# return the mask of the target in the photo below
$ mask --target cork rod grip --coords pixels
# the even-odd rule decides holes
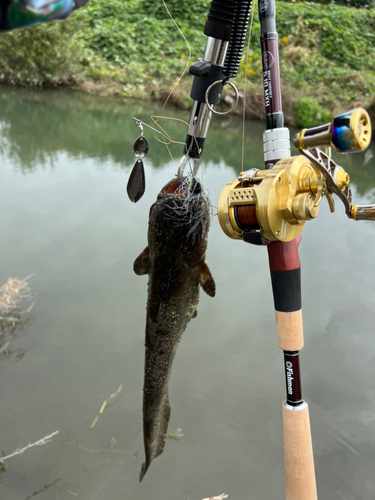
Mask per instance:
[[[302,310],[291,312],[285,312],[275,311],[276,327],[278,346],[281,349],[285,351],[298,351],[302,349],[304,345],[303,331]]]
[[[285,472],[286,488],[286,500],[317,500],[317,495],[314,462],[308,406],[305,402],[301,407],[291,407],[284,402],[283,407],[284,447]]]

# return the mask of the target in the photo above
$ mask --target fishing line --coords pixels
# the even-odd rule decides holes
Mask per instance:
[[[166,145],[171,144],[173,143],[182,145],[186,145],[186,143],[172,140],[170,136],[168,134],[158,123],[154,118],[162,118],[174,120],[178,120],[178,119],[166,117],[152,116],[151,117],[151,118],[155,124],[157,126],[162,130],[158,130],[144,122],[134,117],[132,118],[136,121],[137,125],[138,123],[149,128],[155,132],[163,136],[168,142],[165,143],[157,138],[158,137],[154,136],[156,140],[161,143]]]
[[[211,215],[213,216],[217,216],[218,214],[218,207],[212,204],[211,205]],[[215,208],[216,209],[216,213],[213,212],[212,208]]]
[[[150,118],[158,129],[153,127],[149,125],[143,121],[135,117],[132,117],[138,126],[144,126],[150,129],[154,132],[154,137],[158,142],[166,146],[167,150],[172,162],[176,164],[175,160],[169,147],[167,147],[171,144],[177,144],[186,146],[186,142],[177,141],[173,140],[165,129],[160,125],[158,120],[163,119],[168,120],[172,120],[177,121],[182,123],[188,127],[188,123],[184,120],[177,118],[164,116],[152,115]],[[161,141],[155,134],[155,133],[160,134],[167,142]],[[191,158],[189,158],[189,165],[190,173],[193,174],[193,168],[191,165]],[[198,147],[197,139],[194,136],[194,138]],[[202,178],[203,176],[203,166],[202,168]]]
[[[191,50],[190,45],[188,41],[177,24],[170,12],[166,4],[165,0],[162,0],[165,8],[170,18],[174,24],[181,36],[184,40],[187,46],[189,54],[187,63],[183,71],[183,72],[174,85],[163,105],[162,109],[163,111],[168,101],[176,88],[189,68],[191,59]]]
[[[164,142],[161,140],[154,134],[154,138],[160,143],[166,146],[169,155],[173,163],[175,164],[175,161],[170,149],[168,146],[171,144],[180,144],[186,146],[186,142],[173,141],[169,135],[162,127],[157,120],[162,119],[179,121],[188,126],[187,122],[183,120],[176,118],[162,116],[152,115],[151,118],[156,127],[157,127],[161,130],[158,130],[148,125],[147,126],[155,132],[156,132],[163,136],[169,142]]]
[[[186,143],[184,142],[173,141],[169,135],[161,126],[158,121],[159,119],[163,119],[177,121],[182,123],[188,126],[188,122],[184,120],[178,118],[163,116],[151,115],[151,119],[155,125],[156,126],[161,130],[160,134],[167,138],[169,142],[168,143],[164,143],[156,137],[154,138],[159,142],[166,145],[174,143],[179,144],[186,146]],[[154,129],[152,129],[156,131],[158,130]]]
[[[168,145],[173,144],[183,144],[186,148],[186,143],[172,140],[168,133],[167,133],[165,129],[160,125],[158,120],[162,119],[176,121],[182,123],[188,127],[189,125],[187,121],[177,118],[164,116],[152,115],[151,118],[156,127],[160,128],[160,131],[146,124],[148,127],[161,135],[168,140],[168,142],[164,142],[159,139],[154,135],[155,139],[160,143],[165,145],[167,149],[173,163],[175,163],[175,160],[168,146]],[[195,136],[193,139],[196,144],[198,150],[198,142]],[[190,164],[191,159],[189,159],[189,164],[190,172],[192,172],[191,162]],[[202,168],[202,174],[203,172],[203,166]]]
[[[250,49],[251,39],[251,35],[255,9],[257,2],[254,0],[252,7],[251,19],[250,24],[248,38],[248,42],[246,56],[245,73],[244,78],[243,101],[243,114],[242,137],[242,150],[241,167],[241,171],[245,170],[244,169],[244,150],[245,134],[246,100],[246,85],[247,81],[248,63]]]

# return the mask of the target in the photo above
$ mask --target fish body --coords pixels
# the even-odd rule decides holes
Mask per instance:
[[[207,236],[210,220],[210,207],[208,194],[195,179],[186,179],[181,183],[174,179],[164,187],[150,210],[148,236],[148,246],[135,261],[134,270],[138,275],[149,274],[145,345],[145,368],[143,398],[143,423],[145,452],[146,458],[141,470],[140,482],[148,469],[152,460],[161,454],[164,448],[170,414],[170,406],[168,396],[168,385],[172,364],[179,341],[190,320],[198,314],[196,310],[199,298],[199,285],[210,296],[215,296],[215,284],[205,261],[207,245]]]

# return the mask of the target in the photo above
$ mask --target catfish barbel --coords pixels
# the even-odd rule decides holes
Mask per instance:
[[[180,182],[176,179],[172,180],[162,189],[150,210],[148,233],[148,246],[134,262],[134,270],[137,275],[149,274],[145,345],[145,368],[143,398],[143,423],[145,454],[146,458],[140,473],[141,482],[152,461],[163,452],[170,415],[170,406],[168,396],[168,385],[172,364],[179,341],[190,320],[197,315],[197,306],[199,298],[199,285],[212,298],[215,294],[215,284],[205,259],[211,208],[208,193],[196,179],[190,175]]]

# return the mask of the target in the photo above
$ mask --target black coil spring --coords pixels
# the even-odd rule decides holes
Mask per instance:
[[[238,72],[245,43],[247,31],[252,4],[252,0],[237,0],[236,10],[232,26],[231,34],[228,49],[225,60],[224,67],[224,75],[228,77],[235,77]]]
[[[209,10],[208,19],[217,22],[225,24],[232,24],[235,10],[236,8],[237,0],[213,0]]]

